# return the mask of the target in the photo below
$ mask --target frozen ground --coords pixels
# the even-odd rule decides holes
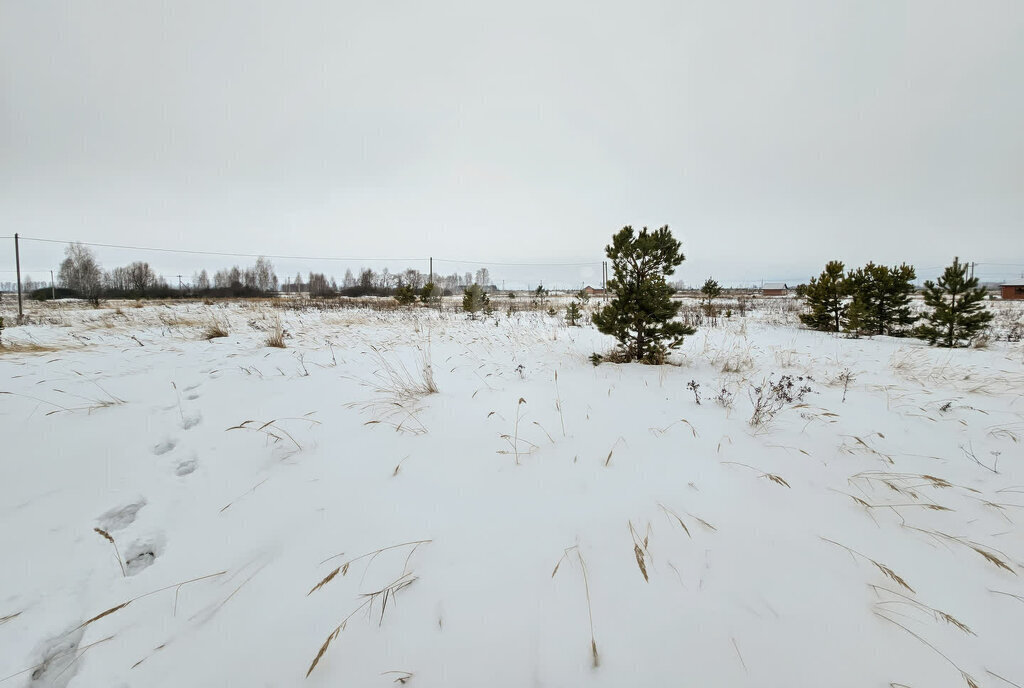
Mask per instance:
[[[841,338],[797,329],[780,318],[731,318],[688,339],[675,366],[590,365],[589,354],[609,349],[608,338],[536,312],[475,322],[455,313],[281,310],[238,304],[61,310],[37,315],[37,324],[4,331],[11,348],[0,353],[0,554],[0,684],[23,686],[654,686],[1024,686],[1024,398],[1024,344],[995,342],[986,349],[938,351],[911,340]],[[759,428],[751,425],[753,387],[785,375],[812,389]],[[263,345],[279,317],[285,331],[285,350]],[[423,362],[430,362],[438,392],[423,395]],[[207,341],[200,336],[215,318],[229,336]]]

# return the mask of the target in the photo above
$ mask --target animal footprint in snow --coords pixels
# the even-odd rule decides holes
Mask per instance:
[[[198,461],[196,457],[190,457],[192,458],[185,459],[179,462],[175,467],[175,475],[179,476],[179,477],[188,475],[194,472],[198,465]]]
[[[132,544],[125,553],[125,573],[130,576],[138,573],[152,565],[163,550],[164,544],[162,537],[151,537],[146,539],[141,539]]]
[[[145,499],[141,499],[136,502],[110,510],[101,515],[97,520],[101,529],[110,532],[120,530],[125,528],[134,522],[139,511],[146,503]]]
[[[176,447],[178,440],[170,438],[160,442],[153,447],[153,453],[158,456],[168,453]]]
[[[63,688],[68,685],[78,668],[76,665],[77,655],[85,630],[80,626],[65,633],[42,642],[37,648],[36,653],[39,660],[31,672],[28,686],[45,686],[49,688]]]
[[[184,430],[188,430],[198,425],[202,419],[202,415],[198,412],[193,414],[183,415],[181,425]]]

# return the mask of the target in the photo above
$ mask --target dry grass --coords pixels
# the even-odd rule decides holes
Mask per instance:
[[[218,338],[223,338],[229,336],[227,324],[215,319],[208,324],[202,334],[202,338],[209,341]]]
[[[126,573],[125,566],[114,539],[108,532],[97,527],[93,530],[108,541],[114,549],[116,557],[123,575],[121,576],[126,577]]]
[[[226,428],[224,432],[235,430],[248,430],[258,432],[263,434],[275,443],[281,442],[287,439],[294,447],[294,452],[302,451],[303,447],[296,438],[279,424],[283,421],[295,421],[308,423],[310,428],[320,425],[320,421],[309,417],[316,412],[310,412],[301,417],[290,417],[273,419],[258,425],[256,420],[247,420],[237,425]]]
[[[275,324],[273,329],[265,341],[265,345],[268,347],[278,348],[282,349],[286,348],[285,337],[285,332],[279,319]]]
[[[881,573],[911,593],[915,592],[913,588],[902,577],[889,567],[853,549],[827,538],[821,537],[822,540],[829,543],[837,546],[847,551],[853,556],[858,557],[873,564]]]
[[[510,450],[498,450],[498,454],[514,454],[516,465],[521,465],[520,456],[524,454],[529,454],[538,449],[537,445],[524,439],[519,438],[519,425],[521,418],[521,406],[527,403],[524,398],[520,398],[517,403],[514,425],[512,434],[503,434],[499,436],[510,445]],[[521,443],[527,445],[525,449],[520,447]]]
[[[313,587],[307,594],[307,596],[327,585],[340,573],[342,577],[346,575],[351,564],[369,557],[368,568],[377,557],[384,552],[404,547],[412,547],[405,558],[402,575],[378,590],[360,594],[362,600],[328,635],[312,661],[306,673],[306,678],[310,675],[324,656],[330,645],[347,626],[348,621],[359,612],[365,609],[369,618],[373,613],[373,605],[377,600],[381,602],[378,625],[382,624],[384,616],[389,600],[393,600],[396,594],[413,584],[418,578],[409,571],[409,561],[420,545],[428,543],[432,540],[421,540],[402,543],[382,548],[359,556],[349,560],[333,570]],[[344,554],[339,554],[328,558],[320,562],[321,564]]]
[[[132,603],[138,600],[167,590],[174,589],[178,590],[183,586],[192,583],[223,575],[228,572],[225,570],[219,572],[202,576],[177,583],[154,590],[135,597],[127,601],[117,605],[95,615],[78,626],[75,630],[81,629],[128,606]]]
[[[579,549],[579,545],[575,545],[564,550],[563,555],[556,564],[551,575],[552,578],[556,575],[562,562],[568,559],[570,552],[574,552],[581,567],[584,584],[588,612],[591,646],[592,666],[595,668],[599,667],[600,661],[594,629],[592,606],[588,575],[586,564]]]
[[[418,578],[409,573],[407,573],[378,590],[362,594],[363,602],[353,609],[327,637],[312,661],[305,675],[307,677],[311,674],[326,653],[330,645],[347,626],[348,621],[358,612],[368,608],[368,615],[372,613],[372,605],[378,599],[382,600],[380,616],[380,622],[382,623],[387,604],[389,598],[393,598],[400,591],[412,585]]]
[[[34,353],[48,353],[62,350],[62,347],[51,345],[44,345],[34,342],[20,342],[4,341],[0,343],[0,355],[7,354]]]

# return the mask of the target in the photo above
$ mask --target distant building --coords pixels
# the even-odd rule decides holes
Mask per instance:
[[[765,283],[762,288],[762,294],[765,296],[786,296],[789,292],[788,286],[784,283]]]
[[[1001,285],[1001,295],[1003,300],[1024,300],[1024,279],[1008,282]]]
[[[606,293],[604,289],[595,288],[588,285],[582,291],[589,296],[600,296]]]

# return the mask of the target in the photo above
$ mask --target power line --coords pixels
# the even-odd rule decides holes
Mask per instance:
[[[593,266],[600,265],[602,261],[580,262],[574,262],[536,263],[530,262],[522,263],[506,262],[484,261],[458,260],[453,259],[435,258],[435,262],[479,265],[533,267],[552,267],[561,266],[565,267],[580,266]]]
[[[59,240],[25,236],[21,236],[21,240],[61,244],[78,243],[85,246],[129,250],[226,257],[251,258],[262,257],[281,260],[327,261],[352,262],[417,262],[429,260],[425,257],[367,257],[345,256],[313,256],[258,253],[244,253],[220,251],[165,248],[95,242]],[[575,267],[599,265],[601,261],[583,262],[507,262],[435,258],[437,262],[472,265],[488,265],[518,267]]]
[[[166,248],[79,241],[56,240],[24,236],[20,236],[22,240],[50,243],[65,244],[75,243],[92,247],[185,254],[227,257],[258,258],[262,257],[283,260],[338,261],[354,262],[358,261],[377,262],[393,261],[398,262],[410,262],[427,260],[423,257],[413,258],[379,258],[357,257],[307,256],[244,253]]]

